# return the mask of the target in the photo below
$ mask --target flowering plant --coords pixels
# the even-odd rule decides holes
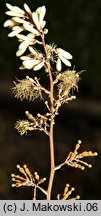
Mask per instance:
[[[56,171],[63,167],[64,165],[77,168],[83,170],[87,167],[91,168],[91,165],[86,162],[82,160],[82,158],[96,156],[98,153],[90,151],[86,151],[79,153],[78,151],[82,142],[79,139],[76,145],[74,151],[69,152],[67,156],[63,162],[56,166],[55,154],[54,149],[54,139],[53,135],[55,120],[55,116],[59,114],[59,109],[64,103],[68,103],[77,98],[74,94],[76,89],[78,91],[78,83],[80,79],[79,75],[81,75],[74,70],[70,69],[71,65],[72,55],[66,51],[54,44],[47,44],[45,38],[49,30],[45,27],[47,22],[44,20],[46,12],[46,7],[44,6],[38,7],[35,12],[32,12],[29,7],[25,2],[24,5],[24,9],[20,9],[19,7],[11,5],[7,3],[6,5],[9,10],[5,13],[12,18],[10,18],[4,23],[4,27],[8,27],[12,31],[7,35],[10,37],[16,36],[20,44],[17,53],[16,51],[16,56],[20,57],[22,64],[20,67],[21,70],[29,70],[37,71],[41,69],[45,72],[48,77],[49,81],[49,89],[48,89],[41,85],[40,80],[36,76],[32,77],[26,76],[26,78],[22,80],[17,79],[14,83],[13,92],[16,98],[20,98],[22,102],[22,100],[26,100],[33,101],[38,98],[43,99],[47,110],[46,114],[42,114],[38,113],[36,117],[28,111],[25,112],[27,119],[17,120],[15,127],[21,135],[26,135],[28,131],[32,131],[36,130],[44,132],[49,138],[50,158],[50,175],[48,179],[48,186],[46,191],[41,185],[47,178],[41,178],[37,172],[31,173],[27,165],[23,165],[23,167],[17,165],[20,175],[12,174],[13,187],[29,186],[33,187],[33,199],[37,199],[37,190],[41,190],[45,195],[47,200],[52,199],[51,195],[53,184],[53,182]],[[67,184],[62,195],[58,194],[57,197],[58,200],[75,199],[79,199],[78,195],[73,198],[69,197],[74,190],[74,188],[69,189],[69,184]],[[62,63],[66,67],[65,71],[62,71]],[[55,86],[57,90],[57,94],[54,94],[54,90]],[[43,97],[43,93],[47,95],[47,100]]]

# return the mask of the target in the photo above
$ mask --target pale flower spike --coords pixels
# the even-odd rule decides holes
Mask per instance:
[[[25,69],[36,71],[43,69],[41,73],[46,72],[48,76],[47,77],[48,84],[45,86],[40,83],[44,83],[41,79],[42,77],[38,78],[37,76],[32,75],[32,77],[27,76],[23,79],[14,81],[14,86],[12,90],[16,98],[18,98],[22,101],[27,100],[32,102],[38,98],[43,100],[46,107],[46,113],[37,113],[35,117],[33,114],[28,111],[25,111],[25,119],[20,119],[16,122],[15,127],[21,136],[34,131],[44,132],[48,136],[49,140],[50,158],[50,164],[47,166],[50,167],[50,174],[48,179],[48,183],[45,190],[42,186],[39,186],[46,181],[46,178],[40,178],[39,174],[36,172],[32,174],[26,164],[22,166],[18,165],[17,164],[17,168],[20,174],[11,174],[13,183],[11,187],[20,187],[22,186],[33,187],[33,199],[36,200],[38,194],[36,190],[40,190],[46,197],[46,200],[50,200],[52,197],[52,191],[54,184],[54,179],[56,171],[65,166],[79,169],[83,170],[87,167],[91,169],[92,165],[85,161],[84,158],[97,156],[97,152],[87,151],[87,150],[80,152],[79,151],[81,143],[81,140],[78,141],[73,151],[67,152],[67,155],[63,162],[59,163],[59,165],[56,165],[54,137],[54,130],[55,118],[59,113],[59,109],[64,103],[68,103],[76,98],[75,94],[78,90],[78,83],[80,79],[80,72],[77,73],[74,69],[67,69],[72,66],[70,61],[73,57],[70,53],[64,50],[53,43],[48,45],[46,42],[45,37],[48,32],[48,28],[44,28],[47,22],[44,19],[46,12],[46,7],[44,6],[38,7],[33,13],[27,4],[25,2],[22,9],[16,6],[13,6],[8,3],[6,5],[9,10],[5,13],[11,18],[4,23],[4,27],[8,27],[11,31],[8,35],[10,37],[14,37],[15,35],[18,40],[19,46],[16,55],[22,61],[22,65],[20,67],[21,70],[27,70]],[[63,194],[58,194],[57,197],[58,200],[75,200],[80,198],[79,195],[72,197],[72,193],[76,190],[67,183],[64,189]],[[62,62],[65,68],[62,72]],[[41,162],[39,156],[37,156],[37,160]],[[55,63],[56,70],[54,70],[54,65]]]
[[[39,36],[43,29],[46,23],[44,20],[44,15],[45,17],[46,10],[45,6],[39,7],[36,11],[32,13],[29,7],[26,3],[24,3],[24,7],[25,11],[19,8],[20,7],[13,6],[8,3],[6,5],[9,10],[5,13],[13,18],[11,20],[7,20],[4,24],[4,27],[8,27],[12,28],[13,26],[17,26],[18,24],[18,30],[15,33],[15,31],[10,33],[8,36],[11,37],[17,36],[17,34],[21,33],[19,32],[26,30],[32,33],[36,36]],[[33,20],[33,24],[30,24],[29,19],[32,18]],[[48,31],[45,30],[45,35]],[[23,26],[19,26],[21,23],[22,25]],[[22,30],[21,29],[22,27]]]

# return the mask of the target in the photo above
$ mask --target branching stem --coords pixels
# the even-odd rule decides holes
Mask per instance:
[[[50,174],[48,186],[47,193],[47,200],[50,200],[51,198],[51,194],[54,177],[55,171],[55,164],[54,149],[53,131],[54,125],[54,119],[53,115],[54,111],[54,83],[51,70],[50,66],[50,62],[48,58],[48,54],[46,48],[45,40],[44,39],[44,35],[41,36],[42,41],[46,56],[46,59],[47,65],[46,65],[48,70],[50,82],[50,115],[51,113],[50,128],[49,136],[50,146],[50,161],[51,165]]]

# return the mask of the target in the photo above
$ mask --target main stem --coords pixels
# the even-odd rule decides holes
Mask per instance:
[[[55,171],[55,164],[54,149],[53,131],[54,125],[54,119],[53,115],[54,111],[54,84],[51,70],[50,65],[49,59],[48,58],[48,54],[46,48],[45,40],[44,39],[44,35],[41,36],[41,37],[44,49],[46,54],[47,68],[49,73],[50,85],[50,112],[51,116],[50,125],[49,137],[50,145],[50,164],[51,162],[50,166],[51,166],[50,170],[50,174],[48,186],[47,193],[47,200],[50,200],[51,198],[51,194],[54,177]]]
[[[54,147],[53,132],[54,123],[53,114],[53,107],[54,109],[53,105],[54,101],[53,100],[53,93],[54,87],[53,80],[50,68],[50,67],[49,65],[49,69],[50,83],[50,110],[51,114],[50,129],[49,139],[50,141],[50,153],[51,167],[49,181],[47,192],[47,200],[50,200],[51,198],[51,193],[53,182],[55,170],[55,166],[54,151]]]

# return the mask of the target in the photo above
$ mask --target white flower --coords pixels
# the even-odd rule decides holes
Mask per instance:
[[[3,26],[6,27],[7,27],[11,28],[15,26],[15,21],[11,20],[13,19],[7,19],[9,20],[5,21]]]
[[[17,37],[21,43],[20,43],[18,51],[16,52],[16,56],[21,56],[26,50],[29,46],[30,45],[32,45],[36,43],[36,39],[35,41],[33,34],[28,34],[27,36],[20,34],[18,34]]]
[[[40,69],[44,66],[44,60],[37,59],[29,58],[31,59],[24,60],[22,63],[25,69],[34,69],[32,70],[36,71]]]
[[[10,11],[7,11],[6,14],[10,16],[12,16],[23,17],[25,13],[23,10],[16,6],[13,6],[7,3],[6,5],[7,7]]]
[[[33,33],[28,33],[27,35],[19,34],[17,35],[18,39],[22,41],[26,39],[26,38],[29,39],[33,39],[34,37]]]
[[[45,6],[41,6],[43,7],[39,7],[36,11],[32,13],[32,17],[35,24],[38,30],[41,31],[42,29],[42,27],[43,29],[46,23],[44,20],[44,15],[45,17],[46,10]]]
[[[21,49],[21,46],[16,53],[17,58],[18,57],[22,55],[22,53],[23,55],[29,45],[30,44],[26,41],[22,42],[21,45],[23,45]]]
[[[38,64],[34,66],[33,70],[36,71],[41,69],[44,65],[44,60],[42,60],[42,61],[38,63]]]
[[[39,33],[33,26],[28,23],[29,24],[25,24],[23,25],[26,30],[32,33],[36,36],[40,35],[39,34]]]
[[[43,54],[39,52],[30,46],[29,47],[29,51],[32,53],[27,56],[22,56],[20,59],[23,61],[22,64],[25,70],[26,69],[33,69],[35,71],[39,70],[44,66],[45,62],[45,60]]]
[[[44,18],[46,13],[46,9],[45,6],[41,6],[43,7],[39,7],[36,11],[36,12],[39,16],[40,29],[42,27],[43,28],[45,26],[46,22],[45,23]]]
[[[23,17],[24,15],[20,13],[18,13],[15,11],[9,11],[5,12],[5,13],[10,16]]]
[[[28,24],[28,21],[24,20],[23,18],[17,17],[13,17],[12,20],[13,20],[17,23],[26,24]]]
[[[68,52],[60,48],[56,48],[56,51],[55,51],[58,57],[57,59],[56,66],[57,71],[61,71],[62,67],[62,65],[61,60],[66,66],[71,67],[71,64],[69,60],[67,59],[72,59],[72,55]]]
[[[12,29],[13,31],[7,35],[10,37],[18,36],[16,35],[18,34],[24,30],[23,27],[18,26],[14,26]]]
[[[8,3],[6,3],[7,8],[11,11],[22,14],[24,15],[25,13],[23,10],[16,6],[13,6]]]
[[[29,45],[29,50],[35,57],[37,55],[37,51],[30,46]]]
[[[39,7],[36,11],[32,13],[29,7],[26,3],[24,3],[24,7],[25,11],[16,6],[13,6],[7,3],[6,5],[9,10],[5,13],[13,18],[8,20],[4,23],[4,27],[8,27],[12,28],[19,25],[19,30],[17,29],[11,29],[14,31],[9,34],[9,37],[11,37],[15,36],[20,33],[20,29],[22,31],[21,27],[22,28],[26,31],[26,30],[32,33],[33,33],[34,36],[39,36],[46,23],[44,20],[44,15],[45,17],[46,10],[45,6]],[[32,19],[32,22],[30,22],[29,18]],[[45,35],[47,32],[48,31],[45,31]],[[33,23],[34,20],[34,25]]]
[[[24,61],[26,60],[30,60],[30,56],[21,56],[20,59]]]
[[[62,67],[61,60],[62,59],[58,58],[56,63],[56,67],[57,71],[61,71]]]
[[[32,13],[29,7],[25,2],[24,4],[24,8],[26,12],[30,15],[32,14]]]
[[[55,49],[57,50],[57,53],[67,59],[72,59],[72,55],[68,52],[60,48]]]
[[[25,15],[25,12],[20,8],[16,6],[14,6],[14,8],[18,14],[19,13]]]
[[[23,64],[26,69],[31,69],[40,62],[39,60],[35,60],[31,58],[27,60],[25,60],[24,59]]]

